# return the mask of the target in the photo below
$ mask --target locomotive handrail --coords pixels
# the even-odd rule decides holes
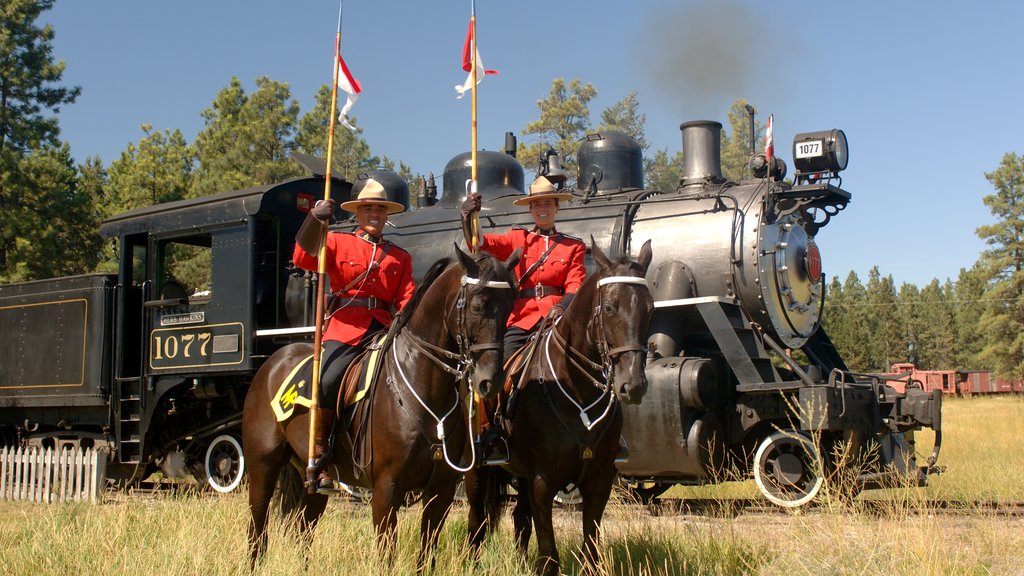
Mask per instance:
[[[304,327],[295,327],[287,328],[267,329],[257,330],[255,334],[257,337],[266,336],[286,335],[297,334],[312,334],[315,330],[315,326],[306,326]]]
[[[711,303],[715,302],[720,303],[738,305],[739,303],[738,299],[721,296],[708,296],[666,300],[657,300],[653,303],[655,308],[666,308],[680,306],[689,306],[706,303]]]
[[[188,304],[187,298],[169,298],[165,299],[146,301],[142,304],[144,308],[160,308],[178,306],[184,306]]]

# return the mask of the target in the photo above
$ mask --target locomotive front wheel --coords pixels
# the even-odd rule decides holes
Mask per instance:
[[[205,472],[210,486],[217,492],[226,493],[233,491],[240,484],[245,472],[245,463],[240,442],[232,435],[222,435],[215,438],[210,444],[207,450],[205,460]]]
[[[821,489],[823,482],[821,460],[817,449],[812,441],[804,435],[794,430],[783,430],[774,433],[766,438],[757,449],[754,460],[754,476],[757,485],[762,494],[772,502],[782,507],[793,508],[801,506],[813,500]]]

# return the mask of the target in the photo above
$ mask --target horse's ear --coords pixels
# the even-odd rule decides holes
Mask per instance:
[[[593,236],[590,236],[591,244],[591,249],[594,261],[598,264],[601,269],[607,269],[611,267],[611,263],[598,246]]]
[[[653,257],[651,246],[651,241],[649,238],[642,246],[639,254],[638,261],[642,268],[645,276]]]
[[[463,251],[458,245],[453,243],[454,250],[461,265],[464,269],[469,277],[475,278],[479,276],[479,265],[472,256]]]
[[[522,251],[522,247],[518,247],[503,263],[504,267],[511,272],[521,259]]]

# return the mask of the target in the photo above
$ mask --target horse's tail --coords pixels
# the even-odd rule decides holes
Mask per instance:
[[[503,508],[508,495],[508,488],[512,477],[506,470],[497,466],[483,466],[478,469],[480,484],[479,488],[482,494],[484,516],[486,520],[487,532],[492,533],[497,529]]]
[[[298,521],[298,517],[302,504],[302,498],[305,490],[304,481],[304,465],[294,458],[281,469],[277,482],[276,496],[274,502],[279,517],[289,523]]]

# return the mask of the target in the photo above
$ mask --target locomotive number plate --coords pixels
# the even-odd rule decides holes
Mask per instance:
[[[812,141],[802,142],[795,145],[795,158],[810,158],[819,157],[824,154],[824,150],[823,141],[819,140]]]
[[[240,322],[220,324],[156,329],[151,332],[149,345],[149,365],[152,370],[164,370],[241,364],[244,358],[243,326]]]

